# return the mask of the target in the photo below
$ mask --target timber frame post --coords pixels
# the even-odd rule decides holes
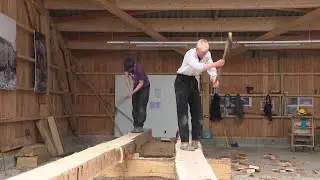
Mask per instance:
[[[52,37],[51,42],[56,49],[54,50],[56,51],[61,50],[62,54],[63,52],[63,57],[58,59],[58,63],[59,69],[57,70],[58,74],[58,83],[59,87],[63,94],[63,100],[64,108],[66,112],[70,117],[70,123],[73,135],[78,135],[78,121],[76,116],[74,112],[74,105],[72,99],[71,94],[74,95],[75,94],[73,86],[71,85],[72,81],[72,77],[71,79],[72,74],[69,55],[68,57],[67,52],[69,50],[67,50],[58,37],[59,35],[55,28],[55,27],[51,19],[50,17],[48,20],[50,25],[51,33]]]

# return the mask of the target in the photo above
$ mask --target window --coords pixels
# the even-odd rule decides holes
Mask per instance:
[[[261,110],[263,111],[265,106],[265,101],[260,101]],[[272,107],[272,112],[275,112],[275,102],[273,101],[271,101]]]
[[[230,101],[226,101],[226,103],[224,100],[225,96],[222,96],[220,102],[220,106],[222,114],[227,115],[234,115],[235,112],[236,96],[230,96]],[[252,97],[241,97],[241,98],[243,102],[243,107],[251,107],[252,105]],[[225,110],[224,105],[226,105],[226,109]]]
[[[312,97],[290,97],[292,98],[287,98],[287,113],[288,115],[292,115],[296,114],[296,113],[300,106],[301,107],[313,107],[314,101]]]

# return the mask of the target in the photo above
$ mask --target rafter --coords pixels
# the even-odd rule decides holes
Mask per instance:
[[[308,27],[313,26],[313,24],[319,24],[317,23],[312,23],[311,25],[311,22],[316,20],[316,19],[320,17],[320,8],[319,8],[301,17],[300,17],[293,21],[289,21],[281,26],[278,27],[260,37],[255,40],[267,40],[282,34],[292,30],[293,29],[294,29],[297,27],[305,27],[310,30],[312,30],[313,29]]]
[[[229,10],[238,9],[275,9],[298,8],[316,8],[320,7],[320,0],[246,0],[244,1],[226,0],[167,0],[155,1],[157,0],[126,0],[128,1],[120,0],[111,0],[112,4],[117,6],[122,10],[216,10],[231,9]],[[102,10],[105,8],[86,0],[45,0],[45,5],[47,9],[67,9],[90,10]]]
[[[266,32],[276,28],[285,23],[293,21],[299,17],[248,17],[246,18],[218,18],[214,20],[210,18],[173,18],[153,19],[147,18],[135,19],[134,21],[147,25],[149,29],[153,29],[158,32],[230,32],[254,32],[259,31]],[[138,32],[145,31],[139,26],[135,26],[128,21],[126,22],[117,18],[103,17],[98,18],[74,21],[62,22],[57,22],[58,29],[61,31],[82,32]],[[309,25],[311,26],[298,25],[291,29],[293,31],[320,30],[320,23],[314,23]]]
[[[131,16],[127,13],[120,9],[115,5],[106,0],[91,0],[101,6],[106,10],[118,17],[125,22],[145,33],[150,36],[156,40],[161,41],[165,41],[168,39],[157,32],[152,28],[147,25],[144,24]],[[177,48],[172,48],[172,50],[174,50],[183,55],[185,51],[183,49]]]
[[[257,41],[269,40],[287,32],[291,31],[298,26],[303,26],[307,28],[311,26],[313,24],[318,24],[316,23],[311,23],[314,21],[318,18],[320,17],[320,8],[317,9],[307,14],[292,21],[287,21],[289,22],[285,23],[282,25],[275,28],[269,32],[255,39]],[[242,47],[240,47],[232,52],[231,55],[231,56],[235,56],[248,50],[248,48]]]
[[[59,17],[55,17],[54,20],[56,22],[67,22],[81,20],[91,19],[105,17],[117,17],[112,14],[106,11],[94,11],[92,12],[91,12],[83,14],[72,15]],[[145,14],[155,12],[159,12],[157,11],[133,11],[129,12],[126,12],[130,15],[133,16]]]

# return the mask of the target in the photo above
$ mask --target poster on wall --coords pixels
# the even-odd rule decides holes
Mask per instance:
[[[16,90],[17,79],[16,66],[16,21],[13,19],[9,17],[4,14],[0,13],[0,67],[0,89],[9,90]]]
[[[35,80],[34,91],[38,93],[45,93],[47,90],[47,71],[48,67],[47,60],[45,41],[45,37],[42,33],[38,32],[35,32],[34,35],[34,47],[35,67]]]

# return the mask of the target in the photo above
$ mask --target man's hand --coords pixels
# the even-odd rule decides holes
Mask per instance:
[[[212,80],[212,87],[215,88],[219,87],[219,81],[217,80],[217,76],[213,76],[215,77],[212,77],[211,82]]]
[[[214,88],[218,88],[219,86],[219,81],[217,79],[214,83],[213,81],[212,87]]]
[[[133,92],[131,91],[129,91],[127,97],[126,95],[125,99],[129,99],[132,98]]]
[[[224,66],[225,62],[225,60],[223,59],[221,59],[215,62],[215,67],[220,67]]]

